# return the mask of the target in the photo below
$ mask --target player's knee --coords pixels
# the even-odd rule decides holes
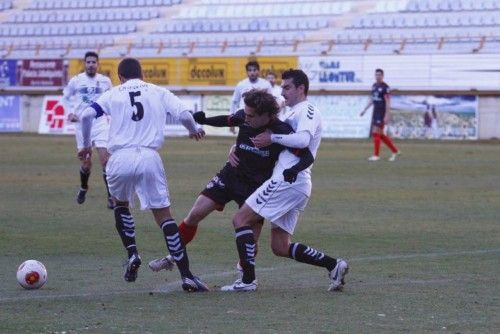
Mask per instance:
[[[271,244],[271,248],[274,255],[282,257],[288,257],[288,247],[283,243],[279,242],[274,242]]]
[[[192,210],[184,220],[184,223],[189,226],[193,226],[198,225],[201,220],[202,220],[204,216],[203,215],[200,211],[194,210],[193,212]]]

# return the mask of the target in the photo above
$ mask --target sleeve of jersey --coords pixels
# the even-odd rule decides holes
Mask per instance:
[[[302,132],[308,132],[312,138],[314,135],[317,126],[316,122],[317,124],[318,115],[316,115],[317,111],[315,110],[313,106],[309,105],[307,108],[307,110],[303,110],[301,114],[300,119],[298,123],[296,131],[297,133]]]
[[[180,120],[181,114],[185,111],[190,111],[190,108],[186,106],[182,100],[178,97],[169,91],[165,90],[165,94],[164,101],[166,108],[166,112],[172,116],[178,121]]]

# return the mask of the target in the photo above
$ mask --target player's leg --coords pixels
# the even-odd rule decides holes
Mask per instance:
[[[381,141],[390,149],[392,153],[389,159],[389,161],[395,161],[398,155],[399,155],[399,151],[397,147],[394,144],[389,136],[382,132],[380,135]]]
[[[377,161],[380,159],[380,155],[381,137],[383,129],[379,126],[373,123],[372,128],[372,137],[374,148],[374,154],[367,160],[371,161]]]
[[[170,212],[170,200],[166,177],[162,161],[158,153],[154,150],[144,148],[136,150],[138,165],[135,171],[137,181],[135,185],[135,191],[140,200],[142,209],[151,209],[156,222],[161,229],[165,240],[168,251],[177,265],[183,281],[183,289],[187,291],[208,291],[207,286],[192,274],[189,268],[189,262],[188,255],[183,242],[180,236],[178,227]]]
[[[114,208],[115,226],[118,233],[127,252],[128,258],[127,267],[124,276],[125,280],[129,282],[135,281],[137,277],[137,272],[141,264],[141,261],[136,244],[135,235],[135,223],[129,208],[129,203],[133,197],[134,189],[134,174],[135,166],[133,156],[126,152],[118,152],[115,156],[111,157],[108,162],[106,167],[110,192],[112,195],[116,204]]]
[[[299,262],[325,268],[328,271],[330,279],[330,291],[342,289],[344,282],[344,277],[347,273],[348,269],[347,262],[341,259],[336,259],[325,254],[309,246],[299,243],[291,243],[291,237],[299,218],[299,214],[305,207],[307,203],[307,198],[303,199],[302,203],[298,202],[296,207],[289,212],[272,223],[271,238],[271,247],[274,254],[278,256],[291,258]]]
[[[107,182],[106,166],[107,162],[109,159],[110,155],[105,147],[96,147],[100,163],[102,167],[102,174],[107,193],[107,206],[109,209],[113,209],[114,205],[114,203],[111,195],[109,191],[108,180]]]
[[[153,208],[152,211],[156,222],[163,232],[168,251],[177,265],[182,278],[183,283],[182,286],[184,290],[189,292],[202,291],[207,291],[209,290],[206,284],[192,274],[189,268],[189,261],[187,251],[180,235],[178,227],[170,212],[169,206],[157,209]]]
[[[221,207],[216,202],[202,194],[198,197],[186,218],[184,218],[178,228],[182,240],[185,246],[193,239],[196,233],[198,225],[202,220],[212,212]],[[161,270],[172,270],[175,262],[170,254],[165,257],[151,260],[148,265],[151,270],[157,272]]]
[[[88,189],[88,182],[90,175],[92,164],[91,158],[90,157],[86,159],[81,160],[79,173],[80,175],[80,187],[76,197],[77,204],[82,204],[85,202]],[[77,146],[77,150],[80,151],[83,147],[83,139],[81,127],[78,122],[75,128],[75,138]]]
[[[254,291],[257,287],[257,281],[255,275],[255,252],[256,244],[252,227],[262,221],[262,217],[257,214],[246,203],[238,210],[233,219],[233,223],[235,230],[236,242],[239,258],[239,262],[243,272],[242,278],[230,285],[223,286],[221,290],[224,291]]]

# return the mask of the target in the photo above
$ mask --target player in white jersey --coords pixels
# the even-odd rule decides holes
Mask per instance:
[[[255,277],[255,242],[252,227],[263,218],[271,222],[271,247],[275,255],[295,259],[296,261],[326,268],[329,273],[330,281],[329,291],[341,290],[344,284],[344,277],[348,270],[347,261],[340,259],[335,259],[306,245],[291,242],[291,237],[294,231],[300,212],[305,209],[311,192],[311,174],[310,167],[298,173],[294,183],[286,182],[288,170],[297,163],[298,159],[291,153],[283,151],[280,155],[272,176],[249,197],[233,218],[236,235],[236,242],[240,259],[240,264],[243,270],[243,277],[232,284],[222,287],[222,291],[252,291],[257,289],[257,281]],[[290,108],[285,115],[285,122],[292,126],[296,133],[287,135],[265,132],[255,137],[253,143],[258,148],[267,146],[273,143],[278,143],[286,147],[301,148],[308,148],[315,158],[321,139],[321,116],[317,108],[307,101],[309,82],[307,75],[301,70],[288,70],[283,73],[282,79],[283,95],[287,104]]]
[[[268,71],[266,75],[266,80],[270,83],[271,87],[271,93],[275,98],[282,112],[285,106],[285,100],[283,96],[282,95],[282,90],[281,86],[276,84],[277,78],[276,79],[276,74],[272,71]]]
[[[89,50],[84,57],[85,67],[85,71],[73,77],[63,91],[63,103],[66,109],[71,111],[68,115],[68,120],[75,123],[75,134],[78,151],[83,148],[83,142],[81,124],[79,121],[80,114],[103,93],[109,90],[112,86],[111,80],[105,76],[97,73],[98,63],[98,54]],[[107,145],[109,129],[109,123],[107,118],[103,117],[94,121],[91,137],[92,145],[96,148],[102,168],[104,182],[108,191],[107,202],[108,208],[113,209],[113,204],[109,192],[106,180],[105,168],[109,155],[107,151]],[[88,189],[88,181],[91,171],[92,163],[91,159],[81,161],[80,172],[80,187],[76,199],[79,204],[84,203]]]
[[[245,66],[247,74],[247,78],[242,80],[236,85],[235,90],[232,97],[230,109],[230,113],[231,115],[235,114],[238,110],[244,109],[244,101],[243,96],[245,93],[254,89],[263,90],[271,94],[272,92],[271,86],[269,82],[264,79],[259,77],[260,73],[260,64],[256,61],[249,61]],[[232,133],[236,132],[233,126],[229,129]]]
[[[151,209],[155,220],[162,230],[168,250],[174,259],[181,274],[183,289],[187,291],[208,291],[207,286],[190,272],[188,257],[184,244],[180,237],[178,227],[170,212],[170,200],[165,172],[161,158],[157,151],[164,143],[164,129],[168,114],[177,119],[187,128],[192,138],[199,140],[204,136],[203,130],[197,126],[188,107],[177,97],[168,90],[143,81],[142,69],[138,59],[126,58],[121,61],[118,67],[118,74],[122,84],[105,93],[85,111],[82,116],[83,143],[85,147],[78,153],[81,160],[91,155],[91,135],[92,119],[101,117],[105,114],[111,116],[108,149],[111,155],[106,168],[110,192],[116,203],[114,210],[116,227],[129,258],[124,277],[126,281],[132,282],[136,280],[138,269],[141,263],[135,240],[135,226],[129,207],[135,193],[139,198],[142,209]]]

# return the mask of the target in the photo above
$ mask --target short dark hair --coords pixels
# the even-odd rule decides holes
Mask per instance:
[[[383,75],[384,75],[384,71],[382,69],[378,68],[375,70],[375,73],[379,73]]]
[[[98,61],[99,57],[98,54],[96,52],[92,51],[87,51],[89,52],[86,52],[84,56],[84,58],[85,62],[87,58],[90,57],[95,57]]]
[[[250,67],[254,67],[258,70],[260,71],[260,66],[258,62],[254,60],[252,61],[247,62],[246,66],[245,64],[245,68],[248,72],[249,68]]]
[[[308,94],[309,86],[309,80],[306,74],[306,73],[299,69],[290,69],[285,71],[284,71],[282,75],[282,80],[291,79],[293,80],[293,83],[295,87],[299,87],[300,85],[304,85],[304,92],[306,96]]]
[[[276,75],[274,71],[270,70],[268,70],[266,74],[266,76],[269,75],[274,75],[272,76],[276,77]]]
[[[265,91],[256,89],[253,89],[243,94],[244,102],[247,106],[255,109],[256,113],[260,116],[265,113],[269,113],[270,115],[274,115],[278,114],[280,110],[278,105],[274,96],[270,94]]]
[[[125,58],[119,63],[118,68],[118,74],[124,78],[126,79],[130,79],[141,78],[142,76],[142,69],[140,63],[137,59],[133,58]]]

